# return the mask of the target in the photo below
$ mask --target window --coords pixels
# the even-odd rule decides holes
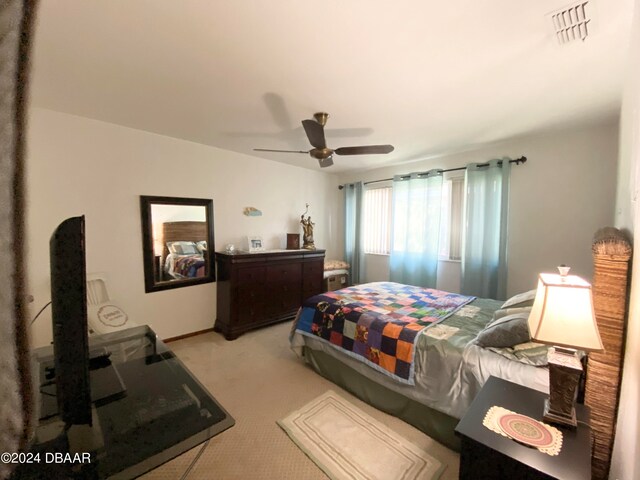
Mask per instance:
[[[441,213],[439,239],[439,256],[441,260],[461,260],[464,194],[464,175],[457,175],[445,175],[442,191]],[[363,248],[365,254],[379,254],[386,255],[390,254],[391,236],[392,206],[392,186],[368,188],[364,193],[364,207]],[[398,234],[402,236],[402,226]]]
[[[441,219],[440,228],[439,253],[440,259],[457,260],[461,260],[462,230],[463,214],[464,192],[464,176],[453,176],[448,178],[443,182]]]
[[[438,255],[439,239],[439,229],[441,214],[442,194],[443,188],[441,187],[442,177],[418,176],[409,180],[404,180],[393,184],[393,209],[392,213],[393,225],[393,239],[391,247],[392,251],[412,255],[416,254],[425,255],[429,252],[433,255]]]
[[[363,249],[365,254],[383,254],[387,255],[390,253],[391,225],[392,187],[380,187],[365,190],[364,198],[363,239]]]

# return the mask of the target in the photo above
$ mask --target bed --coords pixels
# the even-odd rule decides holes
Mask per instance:
[[[197,253],[189,253],[185,254],[181,253],[171,252],[166,257],[164,265],[165,276],[175,279],[205,277],[205,259],[203,254]],[[175,249],[175,244],[170,247]],[[188,248],[192,247],[188,244]],[[188,242],[180,242],[184,243]]]
[[[532,304],[533,292],[528,292],[522,301],[517,298],[503,308],[505,302],[466,296],[390,282],[375,282],[324,293],[307,299],[298,313],[291,332],[290,345],[319,373],[376,407],[400,417],[451,448],[459,449],[459,442],[453,433],[455,425],[489,376],[494,375],[543,391],[548,391],[548,373],[545,367],[547,347],[537,344],[522,342],[515,347],[481,347],[475,343],[477,335],[492,321],[497,311],[505,317]]]
[[[205,277],[206,273],[207,239],[207,222],[195,221],[180,221],[163,223],[162,232],[164,245],[161,262],[164,280]]]
[[[294,321],[289,338],[292,349],[302,356],[317,372],[374,407],[401,418],[450,448],[459,451],[459,440],[452,432],[473,399],[491,374],[547,393],[549,383],[546,365],[546,347],[528,342],[516,343],[510,347],[481,345],[486,332],[492,330],[491,324],[509,316],[513,310],[523,309],[526,317],[526,303],[532,292],[525,292],[505,302],[480,298],[464,299],[442,314],[431,315],[415,337],[415,344],[409,376],[396,374],[402,372],[381,364],[375,352],[344,349],[334,327],[347,320],[358,322],[357,310],[371,310],[370,306],[350,306],[357,296],[366,296],[366,290],[371,289],[378,300],[389,293],[388,285],[365,284],[312,297],[305,301]],[[588,365],[585,377],[584,400],[591,410],[591,426],[594,437],[592,468],[594,478],[607,479],[615,429],[626,325],[631,247],[623,232],[609,227],[597,231],[593,240],[594,275],[592,283],[595,314],[605,349],[603,353],[591,353],[584,363]],[[371,316],[392,314],[391,322],[399,322],[406,313],[401,302],[393,302],[388,299],[381,299],[382,306],[372,305],[380,310]],[[391,286],[391,295],[402,289],[408,286]],[[351,336],[363,339],[363,333],[356,329]],[[373,321],[365,319],[364,323],[372,326]],[[436,297],[450,294],[441,291]]]

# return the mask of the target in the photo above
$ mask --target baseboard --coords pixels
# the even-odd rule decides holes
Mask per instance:
[[[169,338],[167,339],[163,339],[163,343],[168,343],[179,340],[211,332],[215,329],[212,328],[214,327],[194,332]]]

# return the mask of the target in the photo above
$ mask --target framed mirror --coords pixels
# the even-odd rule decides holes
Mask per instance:
[[[207,199],[153,196],[140,196],[144,270],[145,278],[145,289],[146,293],[212,282],[215,282],[213,200]]]

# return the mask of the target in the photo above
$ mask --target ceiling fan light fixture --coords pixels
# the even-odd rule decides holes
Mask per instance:
[[[323,168],[325,168],[333,165],[334,164],[332,155],[331,157],[330,155],[329,157],[318,159],[320,167]]]

